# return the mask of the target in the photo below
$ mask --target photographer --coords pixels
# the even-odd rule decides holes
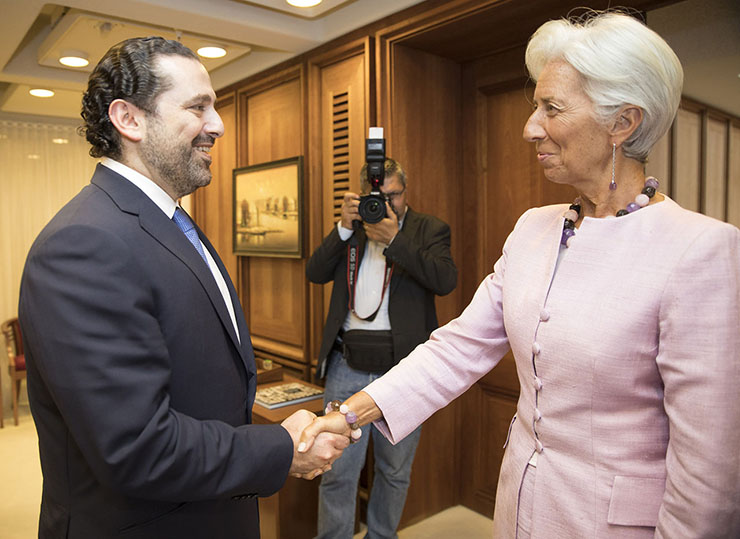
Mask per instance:
[[[450,254],[450,230],[447,224],[432,216],[408,209],[406,173],[398,162],[386,158],[379,191],[385,200],[386,216],[376,223],[363,221],[359,211],[360,196],[350,192],[345,193],[341,219],[309,259],[306,272],[310,281],[320,284],[333,282],[329,313],[325,324],[317,371],[319,378],[326,377],[325,402],[345,399],[379,377],[424,341],[438,325],[433,295],[446,295],[456,287],[457,269]],[[396,446],[392,445],[371,425],[366,425],[358,442],[348,447],[344,454],[322,478],[319,500],[318,537],[337,539],[353,537],[357,486],[371,432],[373,436],[375,472],[367,513],[368,537],[394,537],[403,510],[414,455],[420,434],[420,427]],[[364,193],[370,192],[366,164],[361,173]]]

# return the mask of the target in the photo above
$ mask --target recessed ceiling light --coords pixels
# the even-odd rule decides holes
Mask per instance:
[[[286,0],[288,4],[297,7],[312,7],[320,4],[322,0]]]
[[[29,90],[29,93],[33,96],[43,98],[47,98],[51,97],[55,95],[53,91],[46,89],[37,88]]]
[[[60,63],[68,67],[85,67],[89,65],[89,61],[83,58],[77,57],[71,56],[73,57],[63,57],[59,59]]]
[[[27,157],[28,159],[35,160],[40,160],[41,158],[41,156],[37,154],[28,154]]]
[[[52,143],[59,144],[68,144],[69,142],[69,140],[65,138],[53,138],[52,141]]]
[[[60,63],[68,67],[84,67],[89,65],[88,55],[86,53],[79,51],[66,51],[60,56],[59,61]]]
[[[226,51],[224,48],[216,46],[206,46],[198,49],[197,52],[201,57],[208,58],[220,58],[226,55]]]

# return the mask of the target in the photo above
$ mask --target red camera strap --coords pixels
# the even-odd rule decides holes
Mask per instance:
[[[362,320],[370,321],[374,320],[382,304],[384,296],[389,285],[393,270],[393,263],[389,264],[386,259],[385,269],[385,273],[381,298],[377,308],[371,315],[365,318],[360,317],[355,310],[355,290],[360,263],[357,258],[358,246],[356,241],[350,241],[347,250],[347,280],[349,296],[349,302],[348,306],[350,310]]]

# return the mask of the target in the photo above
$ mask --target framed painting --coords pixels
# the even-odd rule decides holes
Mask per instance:
[[[303,257],[302,246],[303,201],[302,192],[303,156],[298,156],[271,162],[240,168],[233,171],[233,243],[235,254],[242,256],[265,256],[299,258]]]

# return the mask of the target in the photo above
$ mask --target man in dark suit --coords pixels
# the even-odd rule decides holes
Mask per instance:
[[[325,401],[344,400],[384,373],[424,340],[438,326],[433,296],[449,294],[456,286],[457,270],[450,253],[450,230],[448,225],[435,217],[413,211],[407,206],[406,173],[398,162],[387,158],[381,190],[386,199],[386,217],[376,223],[363,222],[358,211],[360,197],[352,192],[345,193],[341,219],[311,256],[306,272],[310,281],[321,284],[333,281],[329,312],[325,324],[317,371],[319,378],[326,377]],[[372,426],[366,425],[358,442],[350,446],[321,481],[318,518],[319,538],[342,539],[353,537],[356,491],[371,432],[373,436],[375,471],[367,512],[368,538],[395,537],[405,501],[413,459],[420,435],[420,428],[394,447]],[[363,191],[369,191],[366,168],[362,172]]]
[[[103,157],[90,183],[54,217],[37,238],[29,254],[21,286],[20,311],[28,370],[29,401],[37,428],[44,481],[39,530],[40,538],[259,538],[257,497],[271,495],[283,485],[288,473],[309,478],[329,468],[348,441],[344,438],[326,438],[319,451],[306,458],[296,451],[298,435],[314,415],[302,410],[279,425],[250,425],[256,382],[256,370],[250,337],[234,287],[213,246],[177,204],[179,198],[210,182],[210,149],[223,130],[209,76],[195,54],[177,42],[156,38],[128,40],[112,48],[93,71],[83,101],[84,130],[94,157]]]

